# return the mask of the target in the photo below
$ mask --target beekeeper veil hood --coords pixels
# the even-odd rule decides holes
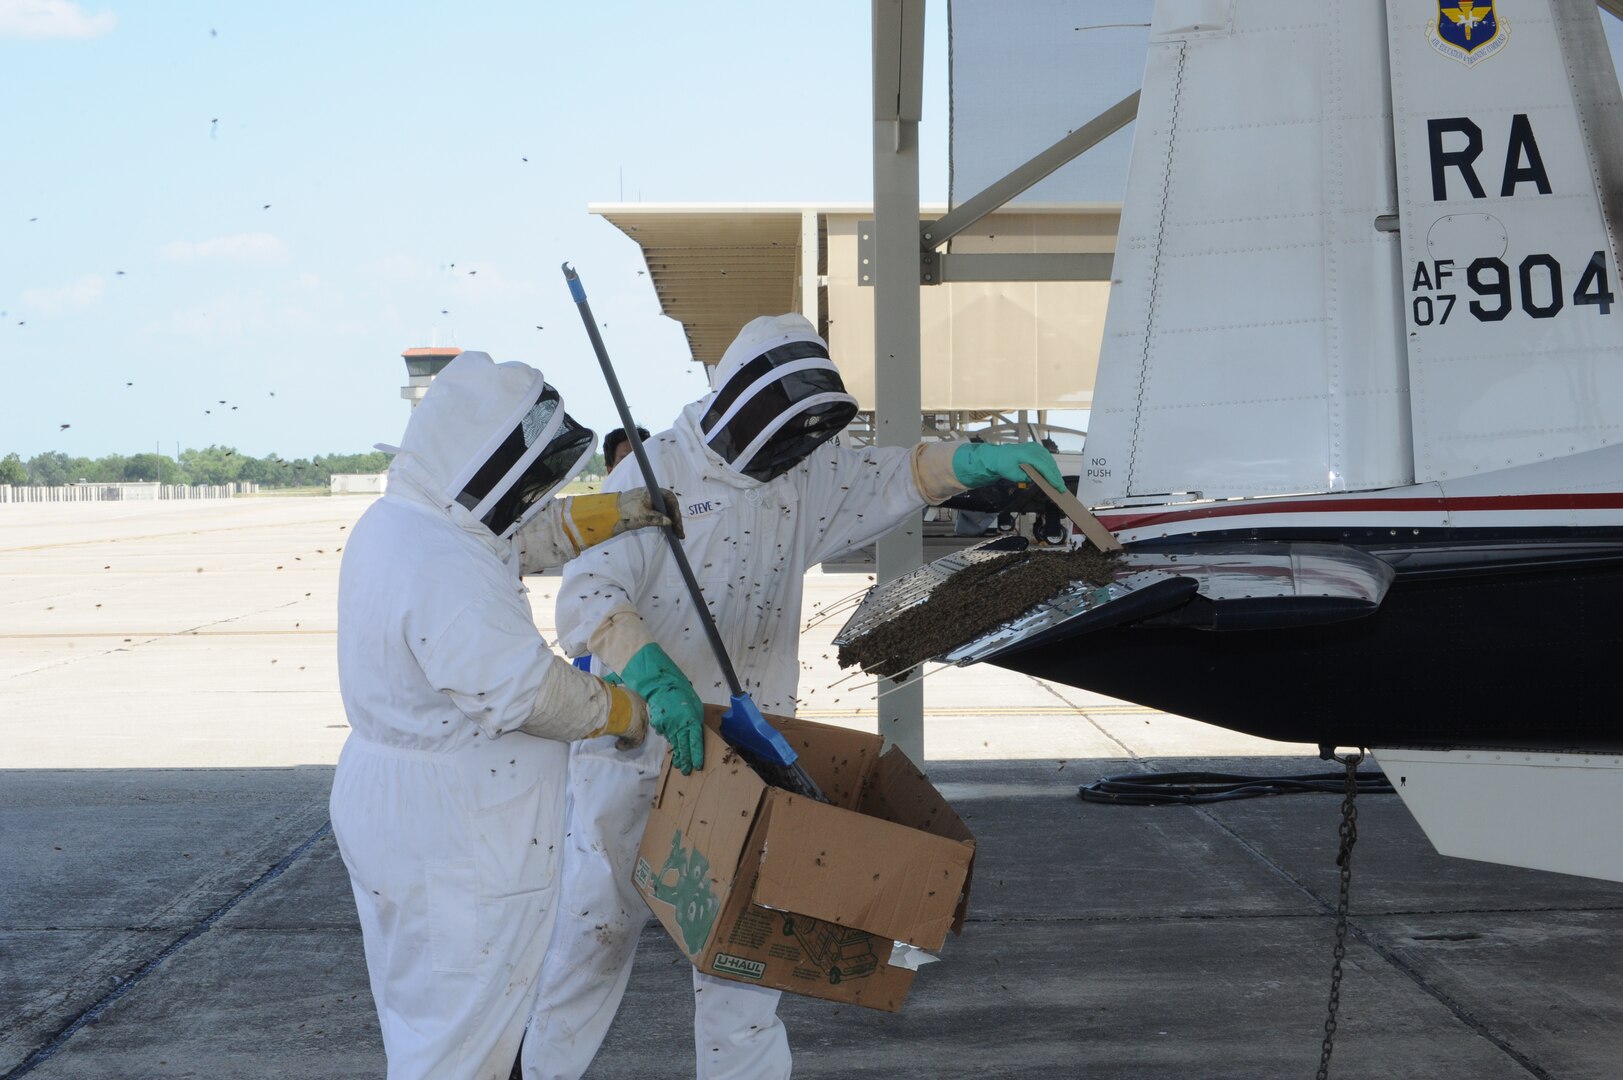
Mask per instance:
[[[847,393],[825,343],[808,320],[797,314],[760,317],[748,322],[712,371],[713,397],[699,423],[705,442],[738,472],[764,483],[787,471],[846,426],[857,412],[857,400]]]
[[[462,352],[439,373],[412,414],[400,446],[401,455],[409,455],[449,504],[459,504],[498,537],[506,538],[585,465],[595,446],[595,434],[566,415],[562,396],[544,380],[541,371],[516,361],[497,364],[484,352]]]

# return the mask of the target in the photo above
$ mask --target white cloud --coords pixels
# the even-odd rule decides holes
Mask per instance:
[[[367,276],[400,283],[420,283],[443,279],[443,275],[437,272],[433,261],[403,254],[394,254],[372,260],[362,268]]]
[[[536,280],[524,277],[508,278],[494,264],[480,263],[459,264],[449,289],[455,302],[499,303],[534,299],[546,294],[546,286]]]
[[[290,257],[289,251],[280,239],[272,234],[260,232],[221,236],[195,242],[175,241],[165,245],[159,251],[159,257],[172,261],[187,261],[221,259],[245,263],[277,263],[287,261]]]
[[[348,337],[359,337],[369,341],[378,337],[374,327],[345,310],[342,302],[323,290],[314,296],[308,291],[285,285],[279,289],[229,289],[198,299],[189,306],[172,310],[140,328],[142,335],[153,339],[180,338],[200,342],[222,344],[246,339],[283,339],[302,334],[328,341]]]
[[[92,15],[85,12],[73,0],[0,0],[0,38],[16,38],[39,39],[55,38],[84,39],[105,36],[115,28],[118,18],[110,11],[102,11]]]
[[[92,274],[68,285],[55,288],[38,288],[24,290],[21,295],[24,304],[34,310],[49,314],[88,308],[99,300],[105,292],[105,281],[100,275]]]
[[[437,297],[454,301],[496,301],[505,298],[529,298],[544,293],[541,284],[531,279],[506,277],[493,262],[460,262],[456,264],[436,264],[431,260],[413,255],[395,254],[371,260],[363,269],[368,277],[393,283],[431,285]]]

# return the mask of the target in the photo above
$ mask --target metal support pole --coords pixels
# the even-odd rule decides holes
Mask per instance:
[[[800,276],[801,290],[800,313],[821,331],[818,268],[820,259],[819,226],[819,214],[815,211],[804,211],[802,215],[800,262]]]
[[[875,442],[881,446],[915,446],[921,438],[919,235],[919,188],[918,125],[922,95],[924,0],[873,0],[874,125],[873,130],[874,222]],[[879,733],[916,762],[924,762],[923,686],[917,677],[903,684],[882,679],[879,688]],[[916,516],[877,543],[877,575],[882,583],[917,569],[923,562],[922,515]]]

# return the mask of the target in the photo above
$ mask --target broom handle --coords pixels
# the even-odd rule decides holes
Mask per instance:
[[[584,289],[574,269],[566,261],[561,268],[579,310],[623,425],[626,437],[643,476],[653,507],[662,508],[663,502],[658,483],[592,314]],[[744,696],[744,692],[680,540],[671,526],[663,530],[691,598],[697,609],[705,633],[733,696]]]

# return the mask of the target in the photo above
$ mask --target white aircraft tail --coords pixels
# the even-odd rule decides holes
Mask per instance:
[[[1157,0],[1081,488],[1085,504],[1154,500],[1172,493],[1218,498],[1382,489],[1466,476],[1573,455],[1623,441],[1623,311],[1617,310],[1615,226],[1623,217],[1623,103],[1593,0],[1388,0],[1388,4],[1308,5],[1292,0]]]

